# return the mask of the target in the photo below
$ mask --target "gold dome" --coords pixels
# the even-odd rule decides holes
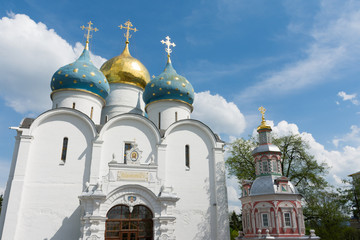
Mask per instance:
[[[107,61],[101,66],[101,70],[107,79],[110,84],[115,83],[123,83],[133,85],[140,87],[144,89],[147,83],[150,82],[150,76],[148,71],[144,65],[138,60],[132,57],[130,54],[128,46],[128,41],[126,44],[124,51],[120,55],[113,58]]]

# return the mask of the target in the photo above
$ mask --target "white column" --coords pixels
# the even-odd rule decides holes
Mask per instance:
[[[280,224],[278,215],[278,211],[279,210],[275,209],[275,221],[276,229],[276,233],[279,234],[279,226]]]
[[[295,231],[297,227],[295,213],[294,209],[291,210],[292,223],[292,227],[293,231]]]
[[[256,234],[255,217],[254,211],[253,213],[252,211],[251,218],[252,222],[253,234]]]
[[[298,229],[300,235],[301,233],[301,214],[297,214],[298,225]]]

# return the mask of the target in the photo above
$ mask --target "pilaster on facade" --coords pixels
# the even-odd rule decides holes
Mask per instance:
[[[2,228],[0,232],[0,238],[5,239],[12,239],[16,234],[16,230],[18,222],[19,208],[21,205],[23,195],[24,183],[26,175],[28,160],[31,144],[33,140],[33,136],[27,134],[29,129],[25,129],[23,130],[17,130],[18,132],[16,139],[18,147],[15,151],[17,151],[17,154],[14,153],[13,160],[15,163],[10,172],[9,177],[8,188],[4,198],[4,207],[1,214]]]
[[[157,145],[157,165],[159,166],[157,174],[158,179],[160,180],[160,184],[166,184],[166,178],[167,178],[166,174],[167,164],[166,159],[166,155],[167,145],[165,140],[163,139],[162,138],[162,143],[158,144]]]
[[[102,149],[103,141],[96,138],[97,139],[94,139],[92,146],[92,157],[90,167],[90,176],[89,178],[91,183],[95,183],[100,177],[101,167],[101,153]]]
[[[91,190],[88,189],[79,196],[80,204],[82,208],[83,215],[81,218],[81,233],[82,235],[81,240],[94,239],[103,239],[105,232],[105,223],[107,218],[101,214],[100,209],[101,204],[105,202],[106,196],[102,191],[102,186],[99,184]]]

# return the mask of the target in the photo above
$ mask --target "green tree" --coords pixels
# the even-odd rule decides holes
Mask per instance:
[[[234,210],[230,215],[229,217],[230,229],[231,240],[234,240],[238,235],[239,231],[242,231],[242,224],[241,215],[236,214],[236,213]]]
[[[344,190],[343,191],[343,195],[344,193],[346,199],[351,203],[352,214],[355,220],[356,219],[359,223],[360,221],[360,179],[359,175],[355,175],[352,179],[353,180],[345,180],[344,183],[348,184],[350,187]]]
[[[358,239],[358,233],[355,229],[355,231],[346,225],[349,219],[349,214],[348,201],[343,197],[345,196],[336,191],[324,191],[317,191],[313,194],[308,196],[307,205],[304,209],[304,213],[307,217],[306,222],[308,228],[315,229],[317,235],[321,236],[321,239],[334,240]]]

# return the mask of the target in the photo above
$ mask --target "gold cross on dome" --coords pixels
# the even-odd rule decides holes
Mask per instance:
[[[175,43],[171,43],[170,41],[170,37],[168,36],[166,36],[166,41],[162,40],[161,39],[161,43],[167,45],[167,48],[166,46],[165,50],[168,54],[168,57],[170,57],[170,53],[173,51],[170,49],[170,46],[174,47],[176,46]]]
[[[86,29],[87,31],[88,32],[84,35],[86,38],[86,44],[85,48],[88,50],[89,39],[92,38],[91,31],[94,31],[95,32],[99,30],[97,28],[93,28],[90,26],[94,24],[90,21],[89,20],[88,25],[86,28],[84,25],[82,26],[81,27],[82,30]]]
[[[265,121],[265,117],[264,117],[266,110],[262,105],[258,110],[261,112],[262,116],[262,122]]]
[[[135,28],[130,28],[133,26],[131,22],[129,20],[125,23],[124,24],[125,26],[122,25],[118,26],[120,29],[124,29],[122,28],[126,29],[126,33],[124,35],[126,39],[126,43],[129,43],[129,37],[130,39],[132,35],[128,32],[131,30],[135,32],[139,30]]]

